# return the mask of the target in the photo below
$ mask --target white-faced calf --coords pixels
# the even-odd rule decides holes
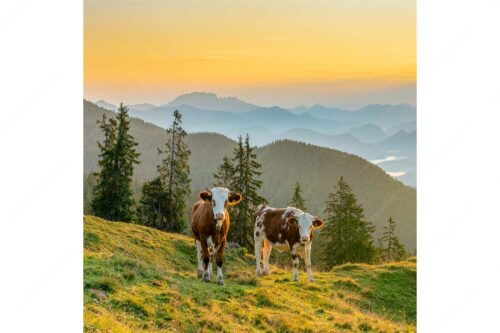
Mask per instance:
[[[291,252],[293,264],[293,280],[298,282],[298,272],[299,260],[297,251],[299,246],[304,246],[305,262],[309,281],[314,281],[311,266],[311,248],[313,231],[321,228],[324,224],[322,220],[307,213],[299,209],[291,207],[285,208],[274,208],[262,205],[259,205],[255,213],[254,231],[256,266],[256,271],[257,275],[264,274],[269,274],[269,259],[273,246],[288,245]],[[260,261],[263,248],[263,253],[264,265],[263,270],[261,272]]]
[[[193,205],[192,210],[192,219],[191,228],[195,239],[198,263],[198,277],[202,277],[206,282],[210,281],[212,272],[211,263],[212,256],[216,254],[217,272],[217,281],[220,286],[224,283],[222,274],[223,254],[225,246],[227,233],[229,229],[230,220],[227,207],[238,204],[242,200],[242,196],[238,193],[231,192],[227,189],[222,187],[217,187],[199,193],[200,200]]]

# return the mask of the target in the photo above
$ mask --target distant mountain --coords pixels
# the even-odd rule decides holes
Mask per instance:
[[[416,131],[417,127],[416,120],[412,120],[414,121],[405,122],[392,126],[385,130],[388,135],[392,135],[402,130],[409,133],[413,131]]]
[[[98,106],[108,110],[115,111],[119,108],[118,107],[101,99],[102,100],[100,100],[94,103]]]
[[[223,111],[217,111],[201,109],[190,105],[180,105],[178,106],[162,106],[147,110],[142,111],[130,109],[130,115],[152,123],[158,126],[166,128],[171,124],[173,117],[174,110],[179,110],[183,116],[183,125],[189,132],[206,131],[212,131],[215,129],[221,130],[237,126],[246,125],[239,114]]]
[[[331,107],[326,107],[320,104],[316,104],[304,110],[302,107],[303,112],[306,112],[314,116],[324,118],[330,119],[334,119],[337,121],[351,121],[355,118],[354,113],[356,111],[352,111]]]
[[[353,189],[365,211],[365,217],[376,225],[376,237],[380,236],[382,229],[390,215],[399,223],[397,231],[402,242],[411,250],[415,249],[416,231],[416,191],[389,176],[379,167],[361,158],[337,150],[286,140],[276,142],[257,149],[258,158],[263,166],[262,180],[264,184],[261,193],[272,205],[280,207],[286,206],[291,197],[296,180],[300,180],[308,210],[314,214],[322,215],[328,194],[334,190],[334,186],[340,176],[344,176]],[[221,162],[224,156],[231,156],[236,142],[222,135],[211,133],[188,134],[186,141],[192,153],[189,160],[191,169],[192,193],[187,203],[187,207],[197,200],[198,191],[213,183],[213,173]],[[166,139],[166,130],[133,117],[131,121],[131,133],[139,143],[138,148],[141,163],[137,166],[134,174],[135,192],[139,194],[141,183],[154,177],[160,158],[157,154],[157,148],[164,146]],[[84,100],[84,172],[88,174],[97,170],[97,159],[98,153],[97,142],[103,138],[96,122],[102,115],[111,112]],[[84,182],[87,204],[91,194],[90,182]]]
[[[378,126],[371,124],[365,124],[364,126],[352,128],[347,131],[347,133],[366,143],[371,143],[387,139],[388,135]]]
[[[319,132],[339,132],[346,130],[344,125],[328,119],[322,119],[314,117],[308,114],[295,114],[287,110],[278,107],[260,108],[251,111],[235,113],[224,111],[203,110],[190,105],[181,105],[177,106],[163,106],[143,111],[130,109],[130,115],[144,120],[165,128],[169,126],[172,120],[174,110],[179,110],[183,116],[183,126],[190,132],[215,132],[223,134],[235,139],[238,135],[247,133],[244,131],[250,131],[249,134],[255,133],[258,128],[257,135],[265,135],[259,139],[259,144],[266,144],[271,142],[277,138],[276,133],[299,127],[313,129]]]
[[[142,104],[138,104],[124,105],[127,106],[130,110],[134,109],[133,110],[143,111],[152,109],[156,107],[155,105],[147,103],[140,103]],[[119,107],[106,101],[102,99],[94,103],[96,104],[96,105],[105,109],[113,111],[117,111]]]
[[[230,138],[237,139],[240,134],[243,138],[247,133],[251,137],[253,144],[259,146],[263,146],[270,143],[274,141],[278,138],[278,134],[265,126],[254,125],[256,126],[250,126],[236,127],[229,129],[225,130],[223,134]]]
[[[344,152],[357,155],[367,159],[371,159],[384,155],[383,151],[376,149],[371,145],[360,141],[349,134],[329,135],[322,134],[308,129],[296,128],[281,133],[279,137],[282,139],[287,139],[304,142],[324,147],[332,148]]]
[[[410,104],[388,105],[373,104],[364,107],[356,111],[351,111],[335,108],[331,108],[320,105],[317,104],[307,109],[307,112],[316,117],[325,118],[341,122],[355,122],[363,124],[370,123],[378,126],[385,130],[395,125],[416,120],[416,108]]]
[[[369,105],[362,108],[356,112],[358,119],[363,119],[364,121],[372,123],[381,126],[384,130],[399,123],[412,121],[416,121],[416,107],[408,104],[388,105],[372,104],[374,105]]]
[[[138,104],[128,105],[128,108],[140,111],[144,111],[152,109],[156,107],[155,105],[147,103],[141,103],[143,104]]]
[[[406,132],[402,130],[392,135],[388,138],[375,144],[376,146],[389,152],[403,152],[416,153],[416,131],[409,133]]]
[[[309,113],[297,115],[285,109],[276,106],[274,107],[270,107],[260,108],[247,112],[241,114],[245,122],[255,125],[265,126],[277,132],[283,131],[299,127],[313,129],[318,132],[330,132],[334,131],[337,132],[342,130],[342,124],[329,119],[323,119],[311,116]]]
[[[174,100],[163,106],[171,107],[175,107],[183,105],[187,105],[202,109],[219,111],[242,112],[249,111],[260,107],[259,106],[245,102],[235,97],[218,97],[215,93],[197,92],[181,95],[174,99]]]
[[[398,172],[405,171],[404,175],[398,177],[398,179],[408,185],[416,187],[416,131],[409,133],[403,131],[399,131],[388,138],[373,144],[379,149],[385,151],[387,156],[397,156],[405,158],[388,163],[379,164],[379,166],[388,172]]]
[[[150,104],[141,104],[129,105],[130,115],[164,128],[171,125],[174,110],[179,110],[183,116],[183,126],[189,132],[213,132],[222,134],[234,140],[241,135],[249,134],[254,144],[262,146],[284,138],[336,149],[357,155],[369,160],[380,160],[393,155],[408,158],[407,162],[388,162],[379,165],[386,171],[403,172],[410,173],[416,170],[414,165],[416,157],[416,139],[405,144],[399,143],[382,142],[401,130],[408,132],[416,126],[416,107],[407,104],[391,105],[372,104],[355,111],[338,108],[327,107],[317,104],[310,107],[302,106],[288,110],[277,106],[269,107],[262,107],[244,102],[236,98],[220,98],[214,93],[192,93],[179,96],[167,105],[157,106]],[[116,110],[116,106],[102,100],[98,102],[106,109]],[[407,182],[408,176],[398,178],[414,186],[415,182]],[[237,111],[224,111],[229,109]]]

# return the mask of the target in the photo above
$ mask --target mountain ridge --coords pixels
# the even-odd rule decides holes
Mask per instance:
[[[258,108],[259,106],[246,102],[235,97],[219,97],[216,93],[202,92],[190,92],[192,93],[183,94],[168,103],[161,106],[172,107],[184,104],[185,105],[189,105],[214,111],[222,111],[243,112]]]
[[[333,191],[336,181],[343,175],[353,188],[365,210],[366,216],[376,224],[378,237],[389,216],[393,216],[397,222],[401,240],[410,250],[414,249],[416,242],[416,191],[389,176],[380,168],[357,156],[332,149],[289,140],[281,140],[255,149],[263,168],[263,177],[264,184],[261,194],[276,206],[286,206],[290,199],[296,179],[301,181],[307,206],[311,212],[322,215],[328,194]],[[192,153],[189,160],[192,178],[192,193],[188,201],[188,207],[197,200],[197,192],[213,183],[213,174],[224,156],[232,156],[236,142],[220,134],[200,133],[190,133],[185,140]],[[161,128],[137,118],[131,118],[131,134],[137,139],[141,162],[136,168],[134,175],[137,196],[143,181],[154,178],[160,158],[157,154],[157,148],[162,148],[166,140],[165,130]],[[102,135],[95,122],[101,119],[103,114],[114,115],[110,112],[88,101],[84,101],[84,171],[87,175],[97,170],[97,162],[98,150],[96,142],[102,139]],[[190,212],[186,212],[187,219]]]

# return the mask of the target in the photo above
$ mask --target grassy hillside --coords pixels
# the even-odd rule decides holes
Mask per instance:
[[[375,237],[378,238],[390,215],[396,220],[398,227],[396,232],[407,249],[413,251],[416,245],[416,192],[414,188],[408,187],[395,180],[378,167],[359,157],[332,149],[287,140],[276,142],[258,149],[257,154],[263,166],[263,185],[261,193],[272,205],[278,207],[287,205],[293,194],[293,187],[298,179],[301,183],[308,211],[316,215],[322,215],[325,207],[325,201],[341,175],[347,180],[365,210],[366,218],[374,223],[376,227]],[[187,135],[186,142],[192,153],[189,162],[191,168],[192,192],[187,204],[186,219],[190,206],[196,201],[199,190],[213,184],[213,174],[224,156],[231,156],[236,143],[227,137],[212,133],[196,133]],[[140,190],[140,184],[146,180],[152,179],[156,172],[156,166],[160,161],[157,152],[157,147],[163,147],[166,140],[165,131],[158,127],[138,119],[132,118],[131,125],[131,134],[137,139],[141,163],[135,168],[136,196]],[[96,170],[98,150],[96,141],[102,140],[102,135],[95,122],[101,118],[103,113],[113,114],[85,100],[84,105],[84,171],[88,173]],[[88,188],[84,199],[87,206],[90,199]],[[84,186],[91,187],[92,181],[86,181]]]
[[[291,272],[271,266],[271,275],[257,279],[254,275],[254,256],[240,249],[226,250],[224,267],[225,285],[221,288],[214,282],[206,283],[196,278],[196,257],[192,238],[180,235],[166,233],[146,227],[116,222],[110,222],[91,216],[84,216],[84,332],[328,332],[414,332],[416,317],[416,263],[412,261],[375,266],[351,264],[340,266],[329,272],[315,272],[316,283],[307,283],[302,261],[298,284],[291,281]]]

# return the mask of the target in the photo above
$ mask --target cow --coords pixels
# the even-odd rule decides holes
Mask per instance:
[[[291,252],[293,264],[293,280],[298,282],[298,272],[299,260],[297,251],[299,247],[303,245],[308,278],[310,282],[314,282],[311,266],[311,250],[313,231],[323,227],[324,223],[320,218],[304,212],[297,208],[292,207],[282,208],[274,208],[263,205],[259,205],[255,213],[254,220],[254,232],[256,267],[256,275],[265,275],[269,274],[269,259],[273,246],[279,246],[288,245]],[[260,263],[262,247],[263,249],[263,257],[264,263],[262,272]]]
[[[195,241],[198,264],[198,277],[203,279],[208,283],[211,279],[212,271],[211,258],[216,253],[217,273],[217,281],[220,286],[224,284],[222,273],[223,255],[226,242],[226,237],[230,224],[230,220],[227,207],[237,205],[242,199],[242,195],[238,193],[232,192],[226,188],[220,187],[215,187],[210,190],[202,191],[199,194],[200,200],[195,203],[192,208],[192,217],[191,228]]]

